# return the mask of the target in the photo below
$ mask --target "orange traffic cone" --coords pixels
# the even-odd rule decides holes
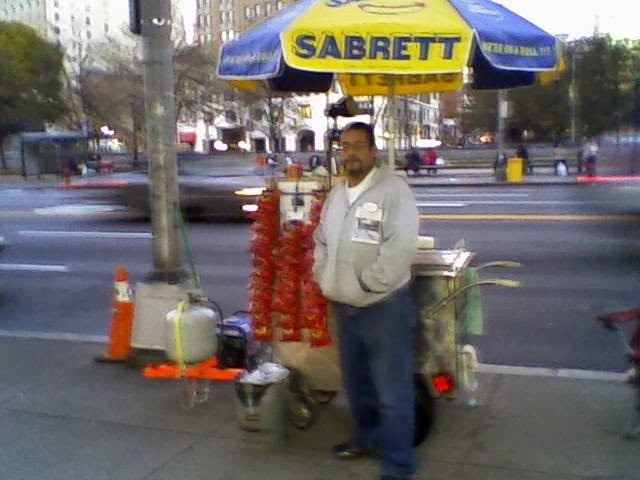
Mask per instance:
[[[134,313],[134,305],[129,284],[129,278],[127,269],[118,265],[116,269],[114,287],[114,296],[112,306],[112,316],[108,348],[106,354],[101,357],[97,357],[95,361],[116,362],[121,362],[126,360],[131,352],[131,341]]]

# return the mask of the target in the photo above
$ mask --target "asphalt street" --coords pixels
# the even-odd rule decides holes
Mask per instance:
[[[414,187],[422,219],[421,234],[435,236],[438,248],[450,248],[461,238],[476,255],[475,264],[493,260],[515,260],[524,264],[521,270],[486,272],[522,281],[522,287],[516,290],[493,287],[484,287],[485,335],[472,340],[479,347],[482,362],[501,365],[621,371],[626,367],[616,338],[594,322],[597,313],[636,305],[638,288],[638,224],[635,214],[635,186],[573,185],[525,186]],[[38,335],[73,335],[101,338],[108,332],[114,266],[121,264],[129,269],[134,282],[142,281],[152,268],[150,227],[146,220],[130,216],[115,205],[105,205],[104,199],[88,199],[85,194],[48,189],[6,188],[0,191],[0,229],[11,245],[0,255],[0,331]],[[204,291],[219,303],[225,315],[247,307],[246,283],[251,270],[247,249],[250,233],[247,223],[218,223],[200,220],[189,224],[189,236]]]

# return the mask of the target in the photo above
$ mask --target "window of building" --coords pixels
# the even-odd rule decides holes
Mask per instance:
[[[90,17],[86,17],[85,19],[85,23],[88,27],[89,26],[91,25],[91,21]]]
[[[209,13],[206,17],[206,25],[209,26],[210,26],[212,22],[211,21],[211,16]]]
[[[283,1],[282,0],[278,0],[277,3],[277,9],[280,10],[285,6]]]
[[[237,121],[237,119],[236,112],[232,110],[225,110],[224,114],[225,120],[232,123]]]
[[[109,25],[108,23],[104,23],[104,32],[105,34],[109,33]]]
[[[57,23],[60,19],[60,17],[58,12],[55,12],[54,15],[54,19]]]
[[[89,29],[88,31],[87,29],[86,34],[87,39],[91,39],[92,37],[91,31]]]
[[[255,121],[261,121],[263,118],[264,112],[262,109],[258,108],[252,108],[250,112],[251,119]]]
[[[221,38],[223,42],[226,42],[228,39],[228,33],[226,30],[221,32]]]
[[[313,111],[311,106],[309,105],[300,105],[299,108],[299,114],[300,118],[305,119],[311,119]]]
[[[262,7],[260,4],[256,4],[255,7],[255,15],[256,17],[260,17],[262,14]]]
[[[60,35],[61,31],[59,27],[58,26],[54,26],[56,27],[53,27],[53,31],[55,35]]]
[[[245,18],[248,19],[252,19],[254,15],[253,14],[253,8],[248,6],[246,7],[245,8]]]
[[[208,33],[210,34],[206,34],[206,38],[207,42],[211,42],[213,37],[212,38],[212,34]]]
[[[265,5],[265,12],[266,16],[270,16],[271,15],[273,6],[272,6],[271,2],[267,2]]]
[[[54,6],[55,8],[59,8],[59,0],[54,0]]]

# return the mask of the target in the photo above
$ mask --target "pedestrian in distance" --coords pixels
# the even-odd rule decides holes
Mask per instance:
[[[422,156],[419,149],[415,147],[405,154],[405,171],[408,176],[409,170],[412,170],[416,176],[420,174],[420,167],[422,163]]]
[[[428,148],[425,153],[423,163],[431,167],[436,167],[438,159],[438,154],[435,148]],[[428,168],[426,172],[430,175],[433,174],[434,176],[437,172],[437,168]]]
[[[529,154],[527,149],[524,144],[520,144],[516,149],[515,156],[521,159],[522,163],[522,172],[523,176],[528,173],[532,173],[529,167]]]
[[[596,174],[596,170],[597,156],[599,149],[597,144],[593,138],[589,138],[584,142],[582,150],[582,157],[585,164],[588,177],[594,177]]]
[[[415,323],[415,314],[408,287],[411,276],[411,266],[416,253],[419,221],[415,198],[405,180],[395,175],[391,169],[377,164],[373,128],[364,122],[352,122],[341,133],[339,149],[346,176],[345,183],[334,186],[326,199],[319,224],[314,235],[315,244],[314,275],[324,294],[331,302],[331,309],[337,324],[337,338],[344,386],[355,427],[350,439],[333,447],[332,452],[338,458],[346,460],[369,456],[379,456],[382,479],[410,479],[415,472],[416,462],[413,447],[414,415],[414,391],[412,357],[412,329]]]
[[[278,165],[278,161],[277,156],[276,154],[271,154],[267,155],[266,163],[266,167],[265,171],[267,176],[271,176],[272,178],[275,174],[275,171]]]

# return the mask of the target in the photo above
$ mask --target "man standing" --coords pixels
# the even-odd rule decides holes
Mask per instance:
[[[410,479],[417,468],[412,445],[414,422],[414,397],[411,332],[415,317],[408,287],[411,265],[416,253],[419,222],[415,199],[405,180],[397,176],[388,168],[376,165],[376,148],[371,125],[354,121],[344,129],[340,138],[340,155],[346,174],[346,183],[335,186],[325,202],[320,223],[315,233],[315,251],[314,274],[325,296],[329,299],[337,322],[339,352],[344,386],[355,423],[355,432],[351,439],[334,447],[332,451],[337,458],[353,459],[380,453],[382,479]]]

